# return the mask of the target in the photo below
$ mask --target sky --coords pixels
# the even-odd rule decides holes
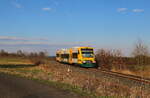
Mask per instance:
[[[0,49],[4,49],[10,52],[14,52],[18,50],[29,51],[34,51],[32,52],[41,51],[48,51],[50,55],[54,55],[56,50],[60,48],[67,48],[77,46],[90,46],[95,47],[96,50],[101,48],[108,49],[118,49],[122,50],[124,55],[128,55],[132,52],[134,45],[139,38],[143,40],[147,45],[150,45],[150,39],[149,41],[150,33],[150,5],[149,7],[150,1],[148,0],[0,0]]]

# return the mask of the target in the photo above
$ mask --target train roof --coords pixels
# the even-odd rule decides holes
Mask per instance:
[[[73,48],[77,49],[80,48],[92,48],[94,47],[84,46],[79,46],[81,47],[78,46],[76,47],[70,47]],[[64,51],[62,50],[67,50],[71,48],[63,48],[61,49],[60,49],[57,51],[61,50]]]
[[[86,48],[90,48],[91,49],[92,48],[93,50],[93,47],[83,46],[79,46],[75,47],[69,48],[64,48],[57,50],[57,52],[66,51],[68,51],[69,49],[73,49]]]

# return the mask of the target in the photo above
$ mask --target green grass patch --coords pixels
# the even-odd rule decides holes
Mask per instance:
[[[0,57],[0,64],[23,64],[28,63],[26,64],[30,63],[30,60],[28,59],[23,58],[19,57]]]

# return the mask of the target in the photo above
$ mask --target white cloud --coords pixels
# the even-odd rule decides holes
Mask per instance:
[[[144,12],[144,9],[133,9],[132,12],[139,13]]]
[[[118,7],[117,12],[122,13],[140,13],[144,12],[144,9],[133,9],[129,10],[128,8],[119,8]]]
[[[42,8],[43,11],[51,11],[53,9],[48,7],[46,8]]]
[[[118,7],[117,12],[125,12],[129,9],[125,8],[119,8]]]

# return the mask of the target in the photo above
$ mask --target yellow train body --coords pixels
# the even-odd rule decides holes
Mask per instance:
[[[57,51],[56,52],[56,60],[59,62],[67,63],[72,64],[76,64],[77,66],[77,64],[83,67],[95,67],[96,65],[96,63],[94,53],[94,49],[91,47],[72,47],[74,48],[65,49],[61,49]]]

